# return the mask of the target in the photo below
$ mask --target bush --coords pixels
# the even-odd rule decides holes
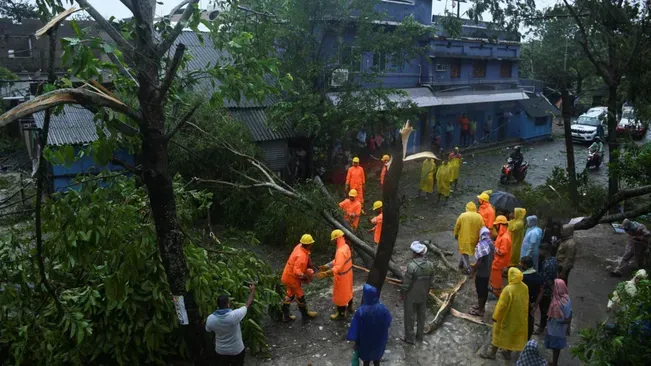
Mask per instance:
[[[580,340],[577,346],[572,349],[572,353],[585,364],[592,365],[609,365],[628,366],[648,364],[651,354],[651,344],[649,340],[651,336],[651,281],[643,280],[638,283],[636,294],[630,294],[623,289],[627,282],[623,282],[618,285],[618,292],[620,296],[619,310],[611,317],[612,323],[605,324],[598,324],[593,327],[584,329],[580,333]]]
[[[182,341],[167,279],[157,248],[155,229],[150,217],[148,198],[143,188],[137,188],[132,179],[118,178],[106,187],[100,188],[96,181],[83,184],[81,191],[61,194],[46,203],[43,209],[44,258],[48,279],[61,303],[61,312],[40,283],[41,279],[34,258],[35,250],[31,233],[13,232],[0,238],[0,256],[4,291],[0,291],[0,364],[130,364],[151,363],[164,364],[171,360],[183,358],[185,346]],[[193,292],[203,317],[207,317],[216,307],[216,297],[222,293],[231,294],[236,304],[248,295],[247,282],[258,281],[258,296],[243,325],[245,340],[254,352],[265,351],[266,343],[258,322],[268,311],[277,312],[280,300],[278,279],[270,268],[248,251],[240,251],[221,245],[210,253],[192,242],[185,243],[185,254],[190,272],[186,287]],[[193,222],[193,213],[203,213],[208,206],[209,194],[185,189],[179,180],[175,185],[181,223]]]
[[[546,184],[535,187],[528,186],[513,193],[522,203],[527,210],[529,214],[535,214],[539,216],[539,220],[547,217],[568,218],[581,215],[590,214],[603,205],[603,201],[607,194],[605,189],[601,186],[589,182],[585,173],[580,173],[577,179],[579,198],[579,203],[578,207],[573,204],[570,199],[569,178],[565,170],[559,167],[554,167],[552,173],[546,180]]]

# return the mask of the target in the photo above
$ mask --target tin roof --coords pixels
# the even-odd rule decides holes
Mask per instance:
[[[248,108],[244,109],[240,108],[229,109],[230,116],[235,119],[245,124],[249,129],[252,141],[257,142],[276,140],[291,138],[297,136],[288,125],[278,127],[274,126],[269,126],[267,117],[266,108]]]
[[[556,116],[560,116],[559,110],[549,102],[546,98],[542,97],[536,97],[524,100],[520,100],[519,103],[525,111],[529,116],[535,118],[539,117]]]
[[[63,110],[60,114],[52,115],[49,128],[48,137],[48,145],[58,146],[67,145],[77,145],[92,142],[99,138],[97,131],[98,123],[94,119],[94,114],[90,111],[78,105],[64,105]],[[41,111],[33,114],[36,125],[39,129],[43,128],[45,112]],[[109,131],[103,126],[105,134],[109,134]]]

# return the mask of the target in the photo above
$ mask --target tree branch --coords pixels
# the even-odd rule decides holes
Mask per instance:
[[[168,16],[171,17],[182,7],[190,2],[190,0],[183,0],[178,4],[169,12]]]
[[[598,222],[602,224],[611,223],[616,221],[620,221],[627,218],[631,219],[651,212],[651,204],[646,204],[648,205],[641,206],[629,211],[619,214],[608,215],[601,218],[602,219]]]
[[[162,56],[169,50],[183,30],[187,25],[194,11],[194,6],[199,0],[189,0],[185,9],[181,17],[175,26],[172,31],[158,46],[157,53]]]
[[[131,1],[132,0],[120,0],[123,5],[129,9],[132,14],[134,12],[133,7]]]
[[[134,48],[122,35],[119,30],[115,29],[112,24],[108,21],[86,0],[76,0],[77,2],[98,24],[116,43],[119,49],[126,55],[131,56],[134,50]]]
[[[130,79],[135,83],[136,87],[140,87],[138,82],[135,78],[124,65],[117,57],[114,53],[108,53],[106,54],[113,63],[117,65],[121,73],[126,77]]]
[[[179,43],[176,47],[174,55],[168,67],[162,83],[160,88],[159,97],[161,101],[164,101],[167,93],[175,77],[186,49],[186,47],[183,43]]]
[[[107,107],[118,112],[122,113],[136,121],[140,120],[140,113],[117,99],[107,95],[81,88],[67,88],[53,91],[39,96],[29,101],[25,102],[10,110],[0,116],[0,128],[13,121],[56,106],[64,104],[79,104],[83,106],[96,107]]]
[[[202,103],[197,103],[191,110],[186,113],[172,130],[167,134],[166,138],[168,141],[173,138],[173,137],[189,120],[200,106],[201,104]]]
[[[616,205],[623,200],[640,196],[651,193],[651,185],[644,186],[631,189],[623,190],[614,195],[607,203],[589,217],[582,220],[574,225],[574,230],[587,230],[597,225],[601,221],[603,216],[608,212],[610,208]],[[617,217],[620,215],[612,215],[610,217]]]
[[[577,24],[584,41],[577,41],[582,47],[586,55],[586,56],[595,67],[602,78],[604,78],[604,81],[609,80],[608,73],[601,66],[597,59],[593,55],[590,50],[589,43],[588,45],[589,39],[584,24],[581,22],[579,14],[575,11],[573,7],[569,4],[567,0],[563,0],[566,6],[566,7]]]

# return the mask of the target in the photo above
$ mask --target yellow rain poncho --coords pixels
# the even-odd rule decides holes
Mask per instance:
[[[451,177],[451,173],[449,164],[443,163],[438,169],[436,174],[437,184],[437,191],[438,193],[447,197],[450,195]]]
[[[528,287],[522,282],[523,276],[522,272],[516,268],[510,268],[508,274],[508,284],[503,290],[494,311],[493,316],[492,345],[505,350],[518,351],[522,351],[527,342],[529,299]]]
[[[525,223],[526,210],[523,208],[514,208],[514,219],[508,222],[508,229],[511,233],[512,245],[511,257],[510,262],[510,266],[515,266],[519,265],[520,261],[520,253],[522,244],[526,229],[526,221]]]
[[[474,255],[475,249],[479,239],[479,234],[480,230],[484,225],[483,219],[481,215],[477,213],[476,205],[472,202],[466,204],[466,212],[462,213],[457,219],[453,234],[458,241],[459,249],[461,254]]]
[[[433,159],[425,159],[423,162],[421,172],[421,177],[419,189],[424,192],[428,193],[432,193],[434,189],[434,178],[436,170],[436,165]]]
[[[462,156],[459,152],[454,152],[449,155],[449,164],[451,171],[451,180],[457,180],[459,177],[460,169],[462,162]]]

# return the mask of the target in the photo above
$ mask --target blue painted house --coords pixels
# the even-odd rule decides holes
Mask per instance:
[[[49,146],[55,147],[72,146],[77,157],[83,151],[87,149],[88,145],[99,138],[97,131],[102,128],[105,133],[109,134],[108,130],[101,125],[101,121],[96,121],[92,112],[79,105],[65,105],[61,113],[52,115],[47,140]],[[57,163],[48,163],[49,189],[50,193],[64,192],[71,189],[80,189],[79,185],[72,182],[74,178],[80,175],[91,175],[103,172],[113,172],[122,171],[124,167],[116,164],[98,165],[89,154],[84,154],[81,158],[75,159],[71,164]],[[38,135],[42,132],[44,122],[45,112],[38,112],[33,115],[34,123],[29,126],[23,125],[23,131],[28,150],[34,166],[38,165],[36,159],[40,150]],[[135,157],[126,150],[115,150],[113,156],[121,161],[135,167]]]
[[[396,25],[406,17],[411,16],[425,27],[434,27],[435,35],[430,39],[421,41],[419,46],[428,45],[428,54],[400,65],[393,65],[382,55],[365,53],[361,56],[361,64],[350,65],[349,76],[358,73],[374,67],[384,72],[379,78],[381,86],[399,89],[422,110],[408,145],[408,151],[412,153],[432,148],[432,142],[438,137],[441,146],[447,150],[455,146],[468,147],[475,144],[516,140],[526,141],[550,137],[552,118],[560,112],[541,95],[542,84],[536,82],[520,80],[518,76],[520,51],[519,35],[493,31],[489,24],[462,19],[462,31],[458,37],[448,37],[440,24],[441,16],[430,16],[432,9],[432,0],[381,0],[375,8],[386,15],[385,26]],[[339,94],[335,91],[328,94],[333,104],[337,102]],[[462,133],[462,125],[467,125],[469,133]],[[405,98],[396,94],[396,99]]]

